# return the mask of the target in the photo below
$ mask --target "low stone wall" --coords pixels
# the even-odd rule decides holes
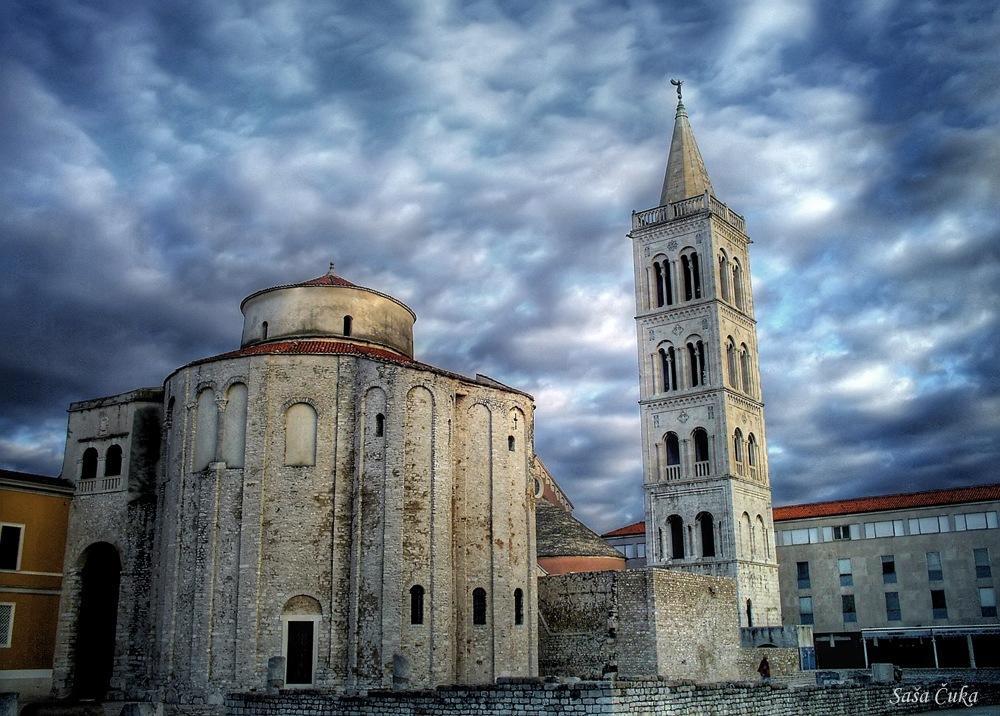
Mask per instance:
[[[479,687],[443,687],[433,691],[409,692],[370,691],[362,696],[313,691],[285,691],[275,695],[252,693],[231,693],[225,701],[228,716],[324,716],[332,713],[347,716],[371,716],[388,713],[400,716],[415,716],[432,713],[436,716],[497,716],[518,713],[632,714],[687,714],[757,716],[839,715],[912,713],[943,708],[961,708],[967,704],[947,700],[948,694],[963,694],[977,706],[1000,703],[1000,687],[996,684],[964,684],[955,684],[946,691],[941,704],[941,682],[928,683],[923,691],[916,691],[914,685],[837,686],[792,688],[776,685],[729,683],[702,685],[651,680],[605,681],[569,683],[542,683],[532,678]]]

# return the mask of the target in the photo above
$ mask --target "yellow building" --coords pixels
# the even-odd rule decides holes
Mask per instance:
[[[22,700],[46,695],[51,685],[53,654],[61,588],[68,515],[73,492],[72,483],[62,479],[0,469],[0,692],[10,691],[19,692]]]

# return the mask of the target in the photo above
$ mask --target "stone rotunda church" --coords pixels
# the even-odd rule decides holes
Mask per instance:
[[[242,344],[232,352],[195,361],[169,374],[162,386],[71,404],[62,476],[77,484],[71,510],[53,680],[56,694],[219,706],[227,692],[265,689],[271,659],[283,656],[285,685],[348,690],[490,683],[501,676],[648,674],[715,680],[734,677],[740,667],[740,627],[781,624],[744,219],[716,199],[680,102],[659,207],[633,215],[639,343],[649,569],[623,571],[624,561],[567,513],[572,507],[533,453],[533,398],[483,375],[468,378],[421,363],[413,357],[414,311],[389,295],[356,285],[331,270],[312,280],[264,289],[244,298]]]

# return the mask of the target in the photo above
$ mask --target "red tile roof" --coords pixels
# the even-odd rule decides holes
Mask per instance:
[[[645,521],[640,521],[602,534],[602,537],[616,537],[642,535],[645,533]]]
[[[1000,500],[1000,483],[966,487],[865,497],[832,501],[777,507],[773,509],[773,521],[782,521],[857,513],[875,512],[983,501]]]
[[[356,285],[349,281],[333,274],[328,273],[322,276],[293,285],[291,286],[337,286],[356,287]]]
[[[805,504],[774,507],[772,513],[774,522],[860,513],[864,513],[987,501],[1000,500],[1000,483],[994,484],[909,493],[902,493]],[[645,531],[645,522],[641,521],[601,534],[604,538],[642,535]]]

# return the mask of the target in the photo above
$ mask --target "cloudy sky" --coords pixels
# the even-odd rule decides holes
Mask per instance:
[[[11,0],[0,5],[0,302],[5,324],[0,353],[0,466],[54,474],[60,469],[68,402],[158,383],[177,365],[238,346],[241,298],[257,288],[321,275],[331,259],[350,280],[391,293],[415,308],[418,358],[464,374],[483,372],[536,396],[536,448],[591,526],[604,530],[642,517],[629,213],[657,204],[673,115],[672,76],[684,77],[686,105],[718,196],[748,219],[775,503],[994,481],[1000,445],[997,306],[1000,289],[1000,94],[998,5],[985,2],[757,2],[391,3],[243,2],[100,2]]]

